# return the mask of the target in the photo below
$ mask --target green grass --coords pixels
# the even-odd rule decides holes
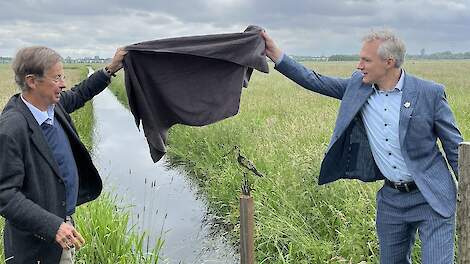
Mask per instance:
[[[78,207],[75,216],[76,225],[78,230],[86,240],[85,246],[77,252],[77,256],[76,263],[97,263],[108,264],[120,263],[124,264],[131,263],[158,263],[159,259],[159,252],[163,244],[163,240],[157,239],[155,247],[146,253],[144,241],[147,239],[147,235],[137,233],[133,228],[129,228],[130,224],[129,219],[129,208],[117,207],[118,201],[108,193],[104,193],[96,200]],[[91,150],[93,145],[92,139],[94,122],[92,105],[89,101],[84,107],[74,112],[72,116],[80,137],[88,149]],[[0,65],[0,76],[3,77],[1,83],[0,95],[2,99],[1,108],[11,95],[17,91],[12,80],[9,66]],[[71,84],[77,83],[86,77],[88,70],[82,65],[65,65],[65,73],[67,77],[67,87],[71,87]],[[3,238],[1,238],[0,255],[0,262],[4,263],[3,248]],[[3,235],[4,218],[0,218],[0,224],[1,234]]]
[[[125,88],[124,73],[123,69],[116,74],[117,75],[112,81],[109,87],[109,88],[116,96],[121,103],[122,104],[127,108],[129,108],[129,104],[127,98],[127,94]]]
[[[239,115],[206,127],[177,126],[171,129],[169,139],[169,155],[173,163],[182,164],[193,175],[209,202],[210,209],[218,215],[221,223],[229,230],[234,242],[238,239],[238,199],[242,174],[233,154],[225,155],[237,144],[245,156],[252,160],[267,177],[260,179],[250,178],[254,188],[256,228],[256,258],[258,263],[358,263],[362,261],[369,263],[378,263],[378,243],[375,232],[375,196],[382,183],[365,184],[355,181],[340,181],[324,186],[317,185],[320,164],[334,127],[339,101],[306,91],[274,70],[268,75],[256,72],[252,78],[249,88],[243,91]],[[454,112],[464,138],[470,138],[470,80],[468,76],[470,61],[412,61],[405,64],[406,72],[445,84],[449,102]],[[353,62],[320,62],[307,64],[322,74],[345,77],[350,76],[355,67]],[[126,100],[121,74],[112,89],[125,104]],[[413,263],[419,263],[419,242],[413,253]]]
[[[158,263],[159,259],[159,252],[164,242],[158,238],[156,245],[150,252],[146,253],[146,234],[138,234],[133,229],[129,229],[129,211],[125,208],[120,208],[115,205],[118,203],[115,197],[111,197],[108,193],[104,193],[97,200],[79,207],[77,211],[76,221],[79,231],[83,236],[86,242],[85,246],[78,251],[76,263],[95,263],[106,264],[123,263],[121,264],[133,263],[137,264],[144,263]]]
[[[14,81],[14,76],[13,71],[10,64],[0,64],[0,106],[2,110],[4,108],[3,107],[7,102],[11,96],[15,93],[19,92],[16,85]]]
[[[116,198],[104,193],[96,200],[77,208],[76,221],[79,232],[84,235],[84,237],[87,242],[86,246],[77,252],[77,263],[100,263],[105,264],[124,263],[158,263],[159,257],[159,253],[164,241],[158,240],[154,249],[148,255],[144,250],[144,242],[147,236],[146,234],[139,234],[132,229],[129,229],[129,211],[125,208],[120,208],[115,205],[117,204]],[[94,123],[92,102],[87,102],[85,106],[73,113],[72,117],[82,140],[89,150],[92,148],[92,138]],[[88,71],[85,67],[81,67],[80,69],[82,79],[86,77]]]

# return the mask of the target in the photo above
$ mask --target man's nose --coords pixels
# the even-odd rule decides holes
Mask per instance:
[[[362,62],[358,62],[357,66],[355,67],[359,70],[362,70],[364,68]]]

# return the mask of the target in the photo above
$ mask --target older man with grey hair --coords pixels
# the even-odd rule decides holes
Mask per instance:
[[[22,92],[11,97],[0,117],[0,214],[5,218],[4,237],[5,263],[73,263],[75,249],[79,249],[85,242],[79,232],[75,229],[72,217],[76,206],[92,200],[98,197],[102,188],[102,183],[99,175],[91,160],[90,155],[80,140],[69,114],[78,109],[109,85],[111,76],[122,67],[122,60],[126,52],[122,49],[118,49],[111,63],[71,89],[65,90],[65,78],[61,55],[49,48],[36,46],[20,49],[17,53],[12,65],[15,75],[15,80]]]
[[[404,61],[405,46],[399,38],[388,30],[371,33],[364,37],[356,72],[346,79],[324,76],[306,68],[283,53],[267,33],[261,33],[266,41],[266,55],[275,62],[277,70],[306,89],[341,100],[335,128],[320,170],[319,184],[324,184],[341,179],[358,179],[365,182],[384,180],[384,185],[377,194],[377,210],[376,225],[380,248],[380,263],[411,263],[411,254],[417,230],[422,242],[422,263],[453,263],[454,255],[454,238],[456,203],[456,181],[447,166],[447,162],[458,177],[458,146],[462,139],[451,110],[447,102],[443,85],[420,79],[404,71],[401,67]],[[441,142],[445,157],[436,143],[438,138]]]

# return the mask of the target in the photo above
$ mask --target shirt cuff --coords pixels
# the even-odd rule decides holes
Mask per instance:
[[[111,78],[111,74],[107,71],[106,72],[105,68],[103,68],[102,71],[105,75],[106,77]]]
[[[279,63],[281,63],[284,58],[285,54],[286,53],[282,53],[280,57],[275,61],[274,62],[276,67]]]

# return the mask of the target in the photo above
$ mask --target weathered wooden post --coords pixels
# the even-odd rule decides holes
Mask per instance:
[[[240,148],[235,145],[233,149],[228,153],[225,156],[234,151],[236,152],[238,164],[250,172],[243,172],[243,181],[241,186],[240,205],[240,264],[255,264],[254,245],[254,203],[250,193],[251,191],[251,187],[248,181],[247,173],[252,173],[259,177],[265,177],[262,173],[258,171],[252,161],[241,155]]]
[[[470,142],[462,142],[459,147],[459,180],[458,187],[459,197],[457,207],[457,222],[458,244],[458,263],[463,264],[470,264]]]
[[[250,194],[250,190],[245,177],[245,181],[242,186],[242,192],[240,198],[240,262],[242,264],[254,264],[254,237],[253,239],[254,231],[254,206],[253,199]]]

